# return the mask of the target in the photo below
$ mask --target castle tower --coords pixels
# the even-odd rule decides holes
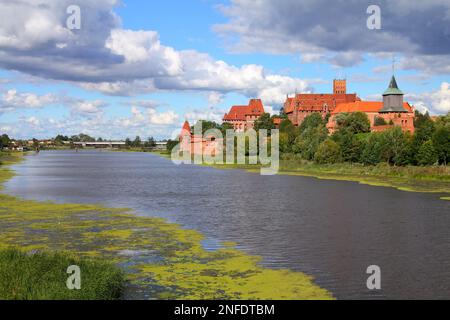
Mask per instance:
[[[344,79],[334,79],[333,82],[333,94],[346,94],[346,80]]]
[[[380,111],[380,113],[399,112],[407,112],[403,106],[403,96],[404,96],[403,92],[399,89],[394,75],[393,75],[390,82],[388,89],[384,92],[383,97],[383,107]]]

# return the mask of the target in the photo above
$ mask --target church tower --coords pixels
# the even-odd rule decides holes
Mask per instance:
[[[334,79],[333,82],[333,94],[346,94],[346,80],[344,79]]]
[[[388,89],[384,92],[383,97],[383,107],[380,111],[380,113],[399,112],[407,112],[403,106],[403,96],[404,96],[403,92],[399,89],[394,75],[393,75],[390,82]]]

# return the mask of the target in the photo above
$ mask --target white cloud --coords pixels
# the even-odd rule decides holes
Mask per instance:
[[[173,111],[161,112],[157,112],[157,111],[153,109],[149,109],[148,111],[150,123],[152,124],[159,125],[173,125],[178,119],[178,115]]]
[[[213,121],[217,123],[221,123],[224,115],[226,112],[225,110],[214,108],[216,107],[210,107],[208,108],[199,108],[188,111],[185,115],[185,119],[189,121],[189,122],[193,124],[200,120]]]
[[[214,106],[220,104],[223,100],[224,96],[222,93],[216,92],[212,92],[208,94],[208,105],[210,106]]]
[[[47,79],[61,80],[73,83],[86,89],[99,91],[106,94],[129,96],[145,93],[172,90],[195,90],[210,93],[210,104],[218,103],[226,92],[238,92],[253,98],[265,90],[273,90],[277,94],[266,97],[271,101],[282,102],[278,93],[295,82],[298,90],[304,90],[307,86],[305,81],[289,77],[277,78],[277,74],[267,74],[263,66],[251,64],[238,67],[216,59],[207,54],[191,50],[178,51],[173,48],[162,44],[156,31],[123,29],[120,20],[113,11],[118,2],[113,0],[103,0],[97,1],[79,0],[77,4],[81,7],[82,29],[75,32],[65,29],[64,22],[67,17],[65,10],[72,0],[50,1],[43,1],[41,6],[32,0],[23,0],[19,2],[0,1],[0,67],[10,70],[17,70],[27,74]]]
[[[40,120],[35,117],[30,117],[25,120],[28,124],[29,124],[35,127],[39,126],[41,122],[40,121]]]
[[[374,4],[369,0],[352,1],[304,0],[286,0],[282,1],[266,0],[232,0],[228,4],[218,6],[228,21],[214,26],[215,32],[224,39],[225,44],[230,51],[235,52],[282,54],[291,54],[302,55],[302,62],[313,62],[323,60],[338,66],[348,67],[360,63],[365,53],[396,52],[402,54],[409,59],[432,60],[432,56],[445,56],[448,63],[450,52],[449,30],[450,2],[446,0],[423,1],[419,0],[395,1],[379,0],[377,4],[382,8],[382,30],[369,30],[366,26],[368,15],[366,11],[369,5]],[[427,70],[434,73],[446,73],[437,63],[426,64],[410,62],[415,70]]]
[[[412,101],[417,109],[421,111],[428,111],[433,114],[445,114],[450,112],[450,83],[446,82],[443,82],[438,90],[432,92],[417,94],[409,94],[405,96],[406,99]]]
[[[97,100],[93,101],[78,101],[72,104],[72,112],[79,114],[97,114],[101,112],[101,108],[105,106],[104,102],[100,100]]]
[[[32,93],[21,93],[14,89],[8,89],[0,98],[0,112],[4,112],[16,110],[22,108],[40,108],[44,106],[56,103],[57,99],[54,95],[50,94],[43,95],[39,95]]]

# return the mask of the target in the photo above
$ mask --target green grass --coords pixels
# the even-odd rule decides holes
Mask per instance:
[[[99,260],[81,259],[66,253],[41,253],[27,254],[16,249],[0,250],[0,300],[110,300],[119,298],[125,281],[123,272],[117,267],[112,264]],[[81,271],[81,290],[69,290],[65,284],[70,274],[66,273],[68,267],[74,265],[79,266]]]

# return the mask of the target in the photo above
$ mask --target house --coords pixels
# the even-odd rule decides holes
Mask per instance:
[[[261,99],[251,99],[248,105],[238,106],[233,106],[228,113],[225,114],[223,118],[223,122],[231,124],[236,132],[243,132],[254,127],[254,122],[265,113],[263,104]]]
[[[339,104],[344,103],[352,103],[360,100],[356,93],[351,94],[347,94],[347,83],[345,79],[335,79],[333,82],[333,94],[324,93],[314,94],[315,93],[307,94],[296,94],[295,97],[291,97],[287,96],[286,102],[284,104],[284,112],[288,118],[295,126],[299,126],[304,120],[308,116],[314,113],[320,113],[324,119],[328,113],[332,113]]]
[[[403,93],[398,87],[395,77],[392,76],[388,89],[383,93],[383,101],[361,101],[361,100],[339,104],[331,113],[327,126],[328,129],[331,134],[335,132],[337,128],[336,119],[338,115],[342,113],[361,112],[365,113],[369,119],[371,127],[371,131],[378,132],[397,126],[401,127],[403,131],[414,132],[414,122],[415,110],[408,102],[404,102]]]

